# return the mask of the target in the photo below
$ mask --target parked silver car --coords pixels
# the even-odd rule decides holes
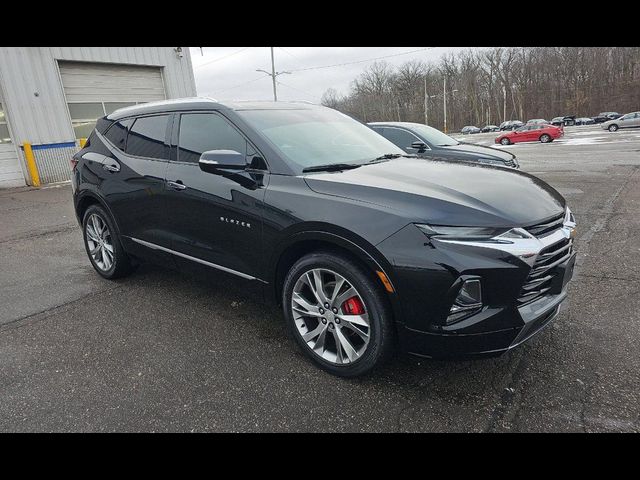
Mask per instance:
[[[601,124],[602,128],[611,132],[614,132],[622,128],[640,128],[640,112],[631,112],[633,113],[628,113],[619,118],[612,120],[607,121]]]

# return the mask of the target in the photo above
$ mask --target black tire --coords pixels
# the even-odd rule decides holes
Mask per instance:
[[[549,143],[553,140],[552,139],[549,134],[542,134],[539,139],[541,143]]]
[[[510,145],[511,143],[511,142],[508,138],[504,138],[499,142],[503,145]]]
[[[608,128],[609,131],[611,132],[615,132],[619,129],[618,125],[614,124],[611,124]]]
[[[303,257],[294,264],[285,277],[282,296],[283,309],[288,333],[308,358],[321,368],[335,375],[343,377],[354,377],[362,375],[382,364],[390,358],[394,350],[395,342],[395,330],[389,305],[381,288],[375,280],[372,274],[348,257],[331,252],[320,251],[311,253]],[[351,363],[340,365],[328,361],[313,352],[304,340],[295,324],[291,308],[292,295],[295,284],[304,273],[315,268],[322,268],[332,270],[345,278],[358,292],[362,298],[365,308],[369,315],[370,329],[370,338],[366,349],[359,358]]]
[[[133,264],[130,258],[126,253],[123,248],[113,220],[103,207],[96,204],[89,207],[84,214],[82,223],[83,237],[86,252],[92,265],[98,274],[107,279],[117,279],[129,275],[133,270]],[[113,261],[109,269],[104,269],[99,266],[90,251],[88,240],[87,230],[88,220],[93,215],[97,215],[107,226],[109,230],[111,243],[113,247]]]

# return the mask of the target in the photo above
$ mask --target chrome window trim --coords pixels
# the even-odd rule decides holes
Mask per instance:
[[[137,243],[152,249],[162,251],[205,265],[240,277],[249,280],[257,280],[261,282],[266,283],[265,281],[244,273],[210,262],[174,250],[149,242],[134,237],[124,236]]]

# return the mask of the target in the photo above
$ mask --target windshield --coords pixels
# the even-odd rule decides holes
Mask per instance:
[[[411,125],[411,130],[420,135],[424,138],[427,142],[437,146],[452,146],[459,145],[460,142],[436,129],[425,125],[419,124]],[[474,127],[464,127],[467,128],[476,128]]]
[[[357,164],[370,161],[386,154],[395,154],[406,155],[405,152],[376,132],[348,116],[328,108],[303,108],[287,110],[248,110],[236,112],[254,128],[260,132],[292,165],[298,171],[311,167],[339,163]]]

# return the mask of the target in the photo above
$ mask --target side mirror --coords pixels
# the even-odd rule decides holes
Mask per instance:
[[[418,150],[420,152],[422,152],[426,150],[426,145],[424,142],[418,141],[416,141],[411,144],[411,148]]]
[[[215,173],[216,170],[224,169],[237,170],[243,170],[247,167],[245,155],[233,150],[212,150],[203,152],[199,160],[199,165],[201,170],[210,173]]]

